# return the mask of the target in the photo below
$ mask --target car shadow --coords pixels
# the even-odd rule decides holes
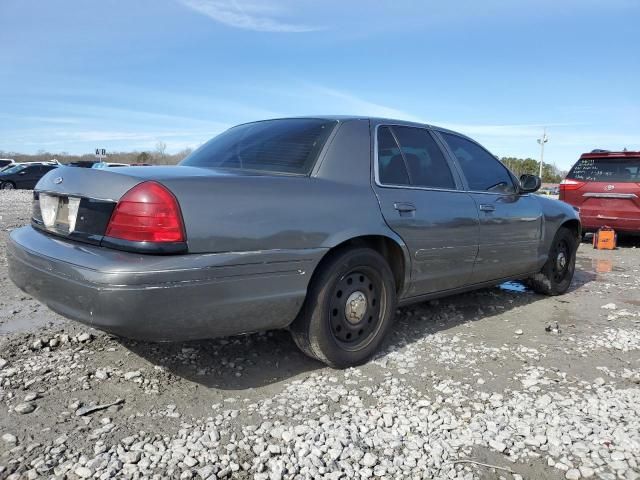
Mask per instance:
[[[618,235],[618,248],[640,248],[640,235]]]
[[[304,355],[298,349],[287,331],[266,332],[211,340],[161,344],[118,339],[123,346],[141,357],[175,375],[208,388],[227,390],[244,390],[274,385],[294,377],[303,377],[316,370],[327,368],[323,364]],[[390,352],[416,339],[469,322],[481,321],[496,315],[548,298],[531,291],[521,283],[510,282],[501,286],[454,295],[438,300],[420,303],[398,309],[394,328],[377,359],[382,358]],[[597,277],[585,264],[585,268],[577,267],[571,291],[579,289]]]

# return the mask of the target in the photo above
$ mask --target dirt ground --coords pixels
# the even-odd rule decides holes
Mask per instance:
[[[570,478],[640,479],[640,240],[623,239],[616,251],[596,251],[586,242],[579,247],[576,276],[568,294],[545,298],[515,284],[470,293],[399,309],[396,325],[381,354],[364,366],[342,371],[331,370],[299,353],[287,332],[282,331],[206,341],[175,344],[149,344],[118,339],[61,318],[13,286],[7,275],[5,243],[11,229],[29,223],[30,192],[0,192],[0,470],[0,478],[307,478]],[[92,412],[83,407],[117,403]]]

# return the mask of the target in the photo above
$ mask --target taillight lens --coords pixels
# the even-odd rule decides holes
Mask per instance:
[[[148,181],[135,186],[122,197],[115,207],[107,228],[106,236],[129,241],[163,243],[185,241],[184,227],[177,199],[167,188],[156,182]]]
[[[560,191],[564,191],[577,190],[586,185],[586,182],[579,181],[572,179],[565,179],[561,181],[560,186]]]

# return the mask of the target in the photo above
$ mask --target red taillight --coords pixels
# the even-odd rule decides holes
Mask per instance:
[[[586,185],[586,182],[579,181],[571,179],[565,179],[563,180],[562,180],[559,187],[561,192],[562,191],[566,191],[577,190]]]
[[[120,199],[115,208],[107,227],[106,236],[136,242],[153,242],[157,243],[178,242],[184,242],[185,238],[183,224],[178,202],[172,193],[165,187],[156,182],[146,181],[132,188]]]

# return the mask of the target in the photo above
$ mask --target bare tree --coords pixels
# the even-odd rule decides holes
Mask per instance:
[[[167,146],[165,142],[158,140],[155,147],[155,152],[158,159],[158,163],[162,164],[165,163],[166,150]]]

